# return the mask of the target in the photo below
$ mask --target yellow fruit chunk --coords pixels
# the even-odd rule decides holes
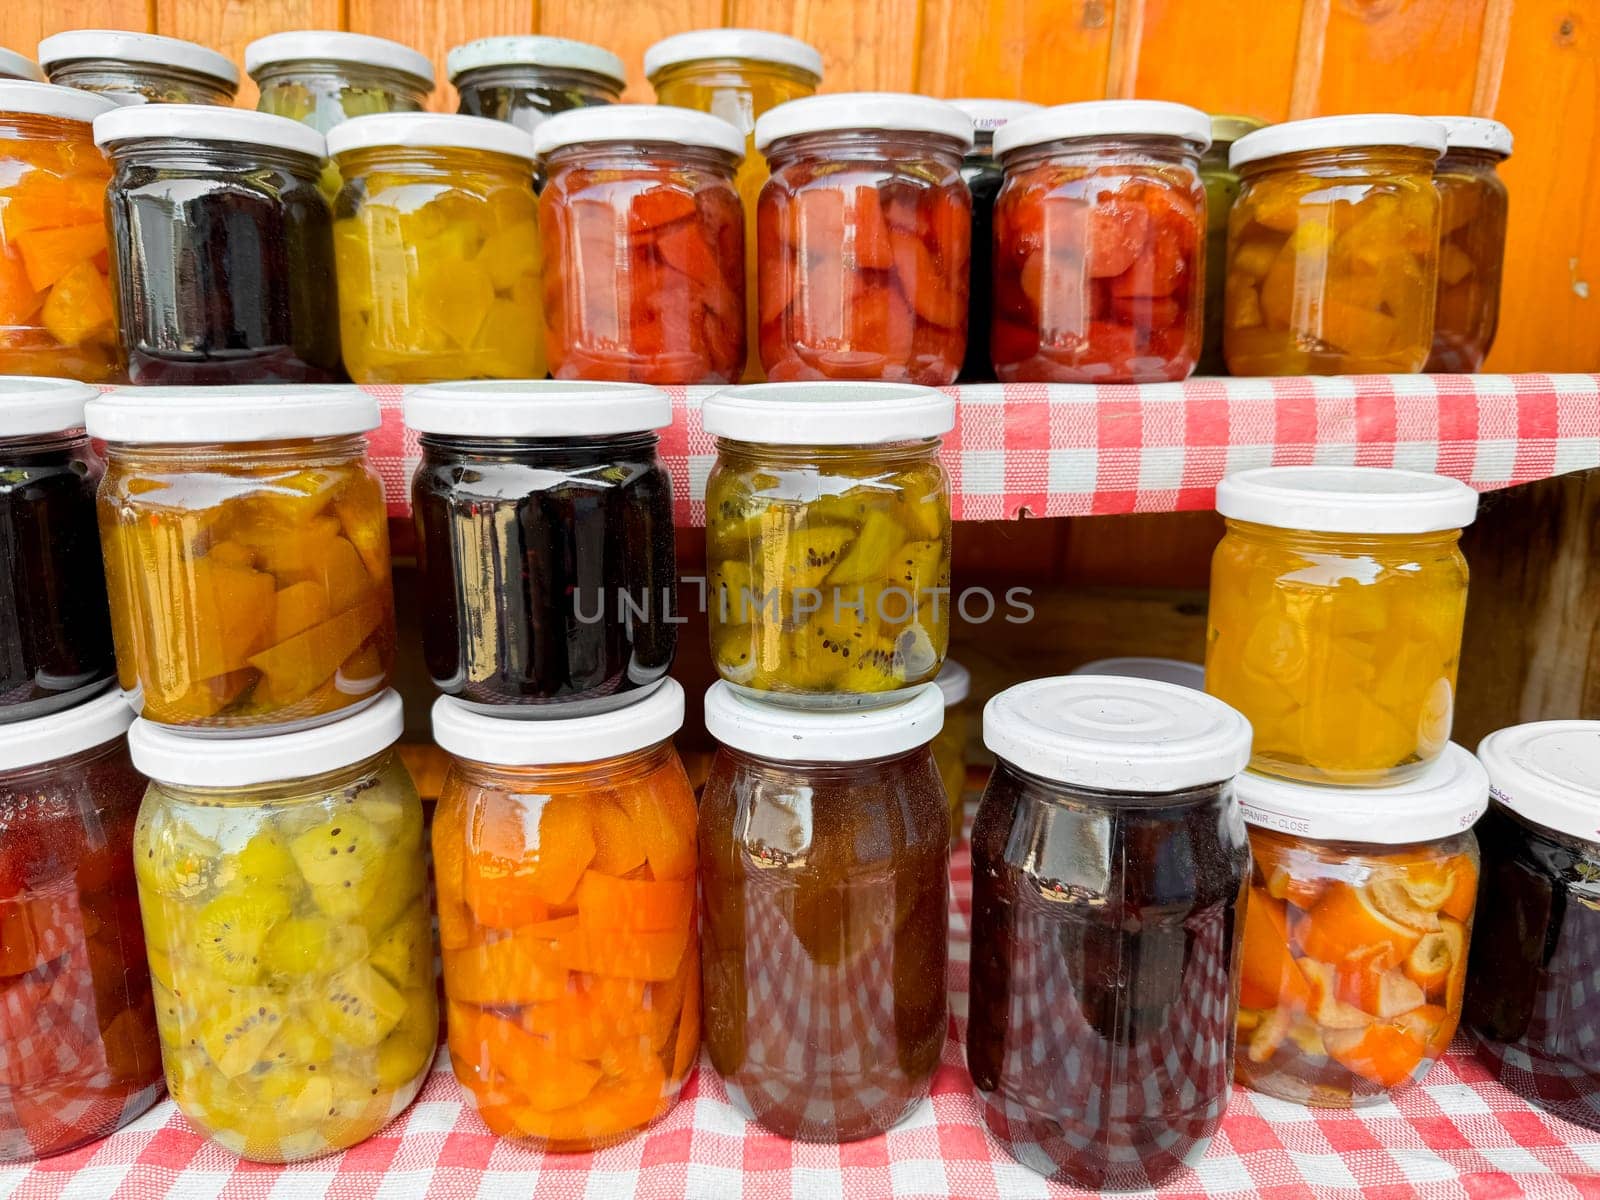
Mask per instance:
[[[277,591],[273,643],[277,644],[303,631],[328,619],[330,612],[327,590],[318,582],[306,580]]]
[[[266,690],[275,704],[288,705],[306,697],[335,674],[339,667],[374,630],[383,616],[382,604],[374,598],[249,658],[249,664],[264,673]]]
[[[191,678],[203,680],[241,670],[247,665],[251,656],[268,644],[275,610],[273,577],[258,571],[214,562],[205,557],[192,564],[190,597],[193,605],[187,627]]]
[[[113,317],[112,299],[105,278],[92,262],[84,261],[71,268],[57,280],[43,306],[41,319],[45,327],[57,341],[65,345],[77,345],[94,332],[110,325]]]
[[[17,236],[15,240],[26,268],[29,281],[36,290],[42,291],[55,283],[74,267],[84,263],[107,249],[107,236],[104,222],[97,220],[84,224],[59,228],[36,230]]]

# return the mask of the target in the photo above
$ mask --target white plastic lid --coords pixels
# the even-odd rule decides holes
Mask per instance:
[[[1180,103],[1152,100],[1106,100],[1070,103],[1050,107],[1007,123],[995,136],[994,151],[1000,157],[1016,149],[1061,140],[1109,137],[1144,136],[1170,138],[1190,143],[1198,153],[1211,145],[1211,117],[1201,110]]]
[[[972,121],[967,114],[950,102],[917,95],[883,92],[856,92],[807,97],[781,104],[759,117],[754,130],[755,146],[762,151],[783,138],[828,131],[898,131],[926,133],[951,138],[967,149],[975,143]]]
[[[94,59],[172,67],[221,80],[231,87],[237,87],[240,75],[234,64],[221,53],[192,42],[153,34],[120,30],[88,29],[58,33],[42,39],[37,48],[38,62],[47,73],[70,61]]]
[[[906,753],[930,742],[944,726],[945,696],[936,684],[921,685],[907,700],[887,707],[837,710],[806,710],[781,707],[747,698],[722,681],[712,685],[705,696],[704,717],[707,730],[720,744],[751,755],[779,762],[839,763],[880,759]]]
[[[1486,770],[1492,796],[1512,812],[1536,824],[1585,841],[1600,842],[1600,721],[1561,720],[1522,724],[1491,733],[1481,741],[1476,754]]]
[[[1204,668],[1202,664],[1162,657],[1130,656],[1102,658],[1083,664],[1072,671],[1071,675],[1105,675],[1145,679],[1168,683],[1200,691],[1204,690]]]
[[[953,707],[965,701],[970,694],[971,676],[967,668],[953,660],[947,659],[934,682],[940,689],[945,707]]]
[[[42,83],[47,81],[43,71],[35,61],[19,53],[0,46],[0,77],[22,81],[28,81]]]
[[[317,159],[325,158],[326,148],[323,135],[300,122],[272,114],[213,105],[153,104],[115,107],[94,119],[94,140],[99,147],[114,149],[121,143],[166,139],[226,143],[272,148]]]
[[[683,724],[685,703],[682,686],[669,677],[644,698],[625,707],[587,716],[535,720],[485,715],[446,695],[437,699],[432,710],[432,732],[438,746],[457,758],[493,765],[534,767],[593,762],[642,750],[671,738]]]
[[[823,62],[820,52],[808,43],[792,37],[768,31],[738,28],[717,28],[689,31],[668,37],[651,45],[644,53],[643,66],[647,79],[669,67],[693,61],[735,58],[790,66],[811,74],[820,81],[823,71]]]
[[[531,438],[604,436],[649,431],[672,424],[672,402],[666,392],[652,386],[624,383],[523,380],[445,383],[418,387],[405,393],[403,412],[406,426],[420,433],[462,437]]]
[[[1443,476],[1388,468],[1352,467],[1284,466],[1253,469],[1225,476],[1216,489],[1216,509],[1222,516],[1269,527],[1327,533],[1368,534],[1415,534],[1463,528],[1474,521],[1479,495],[1465,483]]]
[[[626,84],[626,69],[620,57],[601,47],[573,39],[538,35],[485,37],[453,48],[447,54],[447,73],[452,82],[466,72],[483,68],[522,65],[540,68],[586,72],[603,76],[621,86]]]
[[[1419,775],[1394,785],[1375,787],[1342,787],[1310,784],[1265,776],[1247,771],[1237,777],[1234,788],[1247,824],[1309,839],[1391,845],[1436,841],[1469,830],[1487,808],[1490,782],[1482,765],[1465,748],[1450,742],[1442,754]]]
[[[708,434],[740,441],[778,445],[871,445],[942,436],[955,426],[955,400],[940,390],[914,385],[868,382],[757,384],[723,389],[704,399],[701,409],[702,428]]]
[[[129,747],[135,768],[156,782],[191,788],[231,788],[304,779],[353,765],[378,754],[397,742],[403,731],[403,706],[398,692],[386,690],[374,703],[336,721],[300,732],[226,738],[198,737],[139,718],[129,731]]]
[[[1466,116],[1437,116],[1429,118],[1445,127],[1447,149],[1478,149],[1488,151],[1504,157],[1510,157],[1513,149],[1513,135],[1508,126],[1492,119]]]
[[[85,404],[100,394],[94,387],[74,381],[47,377],[17,376],[0,376],[0,438],[18,437],[57,433],[82,428]]]
[[[0,725],[0,772],[18,770],[60,760],[105,744],[122,736],[133,722],[135,715],[121,692],[113,688],[110,692],[80,705],[29,720]]]
[[[1230,167],[1236,169],[1248,163],[1294,153],[1323,150],[1382,146],[1428,150],[1436,158],[1445,151],[1446,140],[1444,127],[1435,120],[1418,116],[1395,114],[1357,114],[1313,118],[1270,125],[1246,135],[1233,143],[1229,157]]]
[[[431,89],[434,82],[433,65],[427,56],[399,42],[366,34],[324,30],[298,30],[273,34],[251,41],[244,50],[245,72],[253,77],[263,68],[286,62],[303,61],[345,63],[394,71],[412,76]]]
[[[997,130],[1012,120],[1040,111],[1044,106],[1033,102],[1011,99],[987,98],[963,98],[948,101],[954,106],[962,110],[972,122],[975,131],[990,132]]]
[[[568,110],[541,123],[534,132],[536,152],[541,158],[565,146],[595,143],[661,143],[710,148],[725,152],[740,160],[744,157],[745,141],[742,133],[730,123],[710,114],[671,106],[625,104],[594,106]]]
[[[1111,676],[1071,675],[1034,680],[1010,688],[991,699],[983,711],[983,742],[997,757],[1030,774],[1065,785],[1115,793],[1158,794],[1223,782],[1242,772],[1250,757],[1252,730],[1246,718],[1220,700],[1185,687],[1155,681]]]
[[[156,387],[122,388],[90,400],[85,407],[85,423],[89,435],[116,444],[185,444],[255,442],[354,435],[376,429],[382,423],[377,401],[357,387],[345,385],[255,385],[231,387]]]
[[[338,124],[325,135],[329,157],[366,149],[390,147],[455,148],[507,155],[532,162],[535,157],[533,137],[524,130],[505,122],[467,115],[432,113],[393,113],[360,116]]]
[[[0,113],[46,116],[90,124],[101,114],[121,107],[109,97],[75,88],[27,81],[6,79],[0,81]]]

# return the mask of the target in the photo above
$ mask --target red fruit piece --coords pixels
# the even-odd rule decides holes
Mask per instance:
[[[1121,275],[1132,267],[1141,255],[1150,234],[1150,216],[1142,205],[1114,197],[1100,201],[1089,211],[1086,254],[1090,276],[1094,278],[1109,278]]]

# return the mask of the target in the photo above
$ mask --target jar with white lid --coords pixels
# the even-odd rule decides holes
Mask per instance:
[[[44,83],[48,81],[43,71],[35,61],[22,54],[0,46],[0,79]]]
[[[1022,683],[994,697],[983,710],[983,737],[997,761],[972,829],[973,920],[967,1060],[989,1128],[1020,1161],[1060,1181],[1088,1189],[1154,1187],[1201,1157],[1222,1120],[1231,1089],[1240,945],[1250,864],[1249,845],[1233,786],[1249,757],[1250,725],[1240,714],[1215,699],[1177,685],[1105,676],[1066,676]]]
[[[1109,675],[1158,681],[1203,691],[1205,674],[1203,665],[1182,660],[1160,657],[1138,656],[1120,656],[1094,660],[1076,667],[1070,673],[1074,675]]]
[[[224,55],[196,43],[153,34],[109,29],[83,29],[54,34],[40,41],[37,52],[40,65],[52,83],[106,95],[121,104],[170,103],[232,106],[239,85],[239,69]]]
[[[702,428],[716,439],[717,458],[706,485],[707,597],[713,664],[731,688],[790,706],[845,707],[892,703],[936,677],[947,653],[952,599],[950,588],[951,534],[949,481],[939,458],[942,435],[954,427],[955,406],[950,397],[932,389],[896,384],[753,384],[710,395],[701,406]]]
[[[272,34],[250,42],[244,50],[244,70],[261,88],[256,110],[302,122],[325,135],[347,120],[364,115],[419,112],[425,108],[434,85],[433,66],[427,56],[398,42],[365,34],[323,30],[298,30]]]
[[[1433,118],[1445,127],[1448,145],[1434,172],[1433,182],[1441,201],[1439,277],[1432,347],[1425,370],[1431,373],[1479,371],[1492,346],[1498,323],[1508,215],[1508,192],[1496,169],[1512,155],[1512,131],[1500,122],[1478,117],[1450,116]]]
[[[1239,1083],[1280,1099],[1327,1108],[1359,1107],[1384,1101],[1395,1090],[1422,1078],[1449,1046],[1461,1017],[1479,883],[1478,844],[1471,829],[1488,805],[1489,783],[1481,764],[1464,748],[1452,743],[1423,773],[1386,788],[1334,788],[1244,773],[1235,788],[1249,830],[1254,862],[1243,943],[1236,1070]]]
[[[952,846],[959,842],[963,831],[965,786],[967,773],[966,750],[970,727],[970,718],[966,706],[971,687],[971,676],[967,668],[953,660],[947,660],[934,681],[940,689],[945,709],[944,724],[931,746],[948,803]]]
[[[1381,468],[1308,466],[1255,469],[1228,475],[1217,488],[1217,510],[1226,520],[1226,532],[1213,555],[1205,674],[1207,690],[1243,711],[1255,728],[1253,770],[1313,782],[1365,786],[1390,784],[1419,771],[1442,752],[1451,734],[1469,571],[1459,547],[1460,532],[1475,519],[1478,495],[1464,483],[1437,475]]]
[[[451,48],[447,57],[447,74],[459,93],[459,113],[505,122],[531,133],[547,118],[572,109],[619,103],[627,81],[624,64],[617,55],[599,46],[563,37],[529,35],[486,37]]]
[[[928,684],[894,708],[840,712],[793,712],[745,698],[719,681],[705,695],[705,726],[720,745],[702,794],[699,816],[706,1046],[735,1106],[775,1134],[804,1141],[848,1142],[881,1134],[902,1120],[926,1097],[947,1035],[948,835],[946,800],[929,744],[942,727],[943,701],[939,688]]]

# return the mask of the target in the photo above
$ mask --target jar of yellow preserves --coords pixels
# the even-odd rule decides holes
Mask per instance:
[[[1512,154],[1511,129],[1497,121],[1471,117],[1439,117],[1447,132],[1447,149],[1433,176],[1441,201],[1439,279],[1432,350],[1425,369],[1431,373],[1473,372],[1480,369],[1492,346],[1497,328],[1508,215],[1508,192],[1496,169]]]
[[[459,115],[407,113],[361,117],[338,126],[328,134],[329,150],[344,181],[336,202],[334,233],[342,345],[347,372],[357,383],[414,383],[483,378],[542,378],[545,373],[536,197],[533,188],[533,139],[528,133],[504,122]]]
[[[1375,467],[1267,467],[1229,475],[1217,487],[1217,508],[1228,528],[1213,557],[1205,675],[1205,688],[1246,715],[1254,728],[1252,768],[1265,774],[1313,782],[1361,786],[1390,785],[1417,774],[1442,752],[1450,737],[1468,579],[1467,565],[1458,545],[1460,533],[1476,516],[1477,494],[1460,481],[1422,473]]]
[[[1240,192],[1230,215],[1227,274],[1224,285],[1224,353],[1230,373],[1249,376],[1418,372],[1423,368],[1431,347],[1438,271],[1439,201],[1432,184],[1433,165],[1445,149],[1445,130],[1438,122],[1411,116],[1353,114],[1274,125],[1239,138],[1230,152],[1230,165],[1240,176]]]

